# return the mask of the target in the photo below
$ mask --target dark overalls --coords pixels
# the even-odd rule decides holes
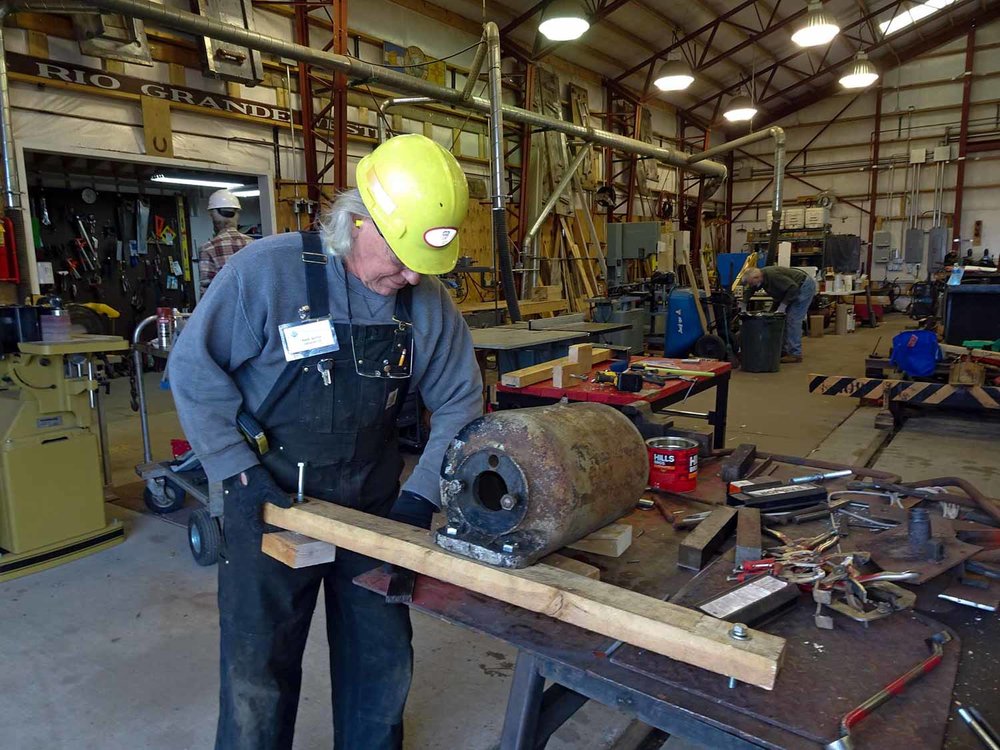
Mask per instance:
[[[301,661],[319,590],[323,583],[330,659],[335,747],[341,750],[402,748],[402,714],[412,675],[411,625],[406,605],[387,605],[383,598],[352,584],[352,578],[379,565],[375,560],[338,548],[335,562],[295,570],[261,553],[261,526],[239,511],[240,493],[245,491],[237,476],[225,482],[224,559],[219,566],[219,599],[221,634],[221,694],[216,749],[225,750],[291,748],[302,674]],[[408,369],[389,372],[412,352],[408,286],[397,295],[395,322],[385,325],[334,324],[340,350],[291,362],[255,416],[265,429],[271,449],[260,459],[284,491],[295,491],[299,461],[306,461],[305,492],[310,496],[385,517],[396,497],[403,463],[396,440],[395,421],[408,389]],[[311,318],[325,317],[329,309],[327,265],[316,235],[303,232],[303,255]],[[324,384],[323,367],[330,370],[330,385]]]

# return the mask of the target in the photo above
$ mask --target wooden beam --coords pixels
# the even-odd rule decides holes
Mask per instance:
[[[693,610],[541,564],[518,570],[495,568],[476,561],[448,553],[436,546],[425,530],[323,501],[313,501],[284,510],[268,503],[264,511],[265,522],[375,558],[559,620],[749,684],[773,690],[784,649],[784,639],[759,631],[751,631],[749,640],[736,640],[730,636],[731,625]]]
[[[336,546],[295,532],[285,531],[263,534],[261,548],[264,553],[292,568],[302,568],[334,561],[336,556]]]
[[[506,386],[515,387],[523,387],[554,378],[555,368],[571,364],[569,356],[503,374],[501,378],[501,383]],[[611,349],[598,348],[591,351],[591,365],[605,361],[611,358]]]

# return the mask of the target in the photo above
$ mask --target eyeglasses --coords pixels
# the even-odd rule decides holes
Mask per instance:
[[[386,251],[393,262],[398,266],[401,271],[407,268],[398,257],[392,249],[388,241],[373,219],[370,219],[371,223],[382,240],[385,246]]]

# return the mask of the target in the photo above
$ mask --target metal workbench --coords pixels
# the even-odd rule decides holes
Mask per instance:
[[[839,737],[839,718],[927,655],[924,637],[949,627],[956,639],[946,647],[942,664],[858,725],[852,734],[855,750],[912,750],[941,747],[951,750],[973,750],[980,747],[960,720],[947,721],[953,713],[952,695],[980,709],[991,723],[1000,724],[999,679],[993,656],[1000,643],[1000,623],[996,616],[955,605],[943,614],[932,583],[926,583],[920,599],[939,621],[906,610],[864,627],[839,616],[834,631],[814,627],[811,601],[800,601],[796,609],[761,628],[787,638],[785,658],[774,692],[740,684],[730,689],[726,678],[558,621],[425,576],[418,576],[411,607],[426,614],[500,639],[519,650],[502,732],[500,750],[526,750],[544,747],[549,737],[588,700],[595,700],[665,732],[717,749],[769,748],[816,749]],[[657,510],[636,511],[622,520],[633,526],[633,544],[619,559],[563,551],[601,569],[601,581],[690,606],[697,604],[699,591],[728,585],[724,579],[733,563],[719,560],[696,577],[676,566],[678,543],[682,537]],[[705,499],[722,490],[717,462],[708,466],[696,495]],[[384,594],[389,576],[379,568],[357,578],[357,584]],[[776,477],[811,473],[808,467],[782,465]],[[660,497],[678,508],[692,507],[677,495]],[[822,521],[794,528],[804,536],[815,533]],[[866,531],[851,531],[861,549]]]

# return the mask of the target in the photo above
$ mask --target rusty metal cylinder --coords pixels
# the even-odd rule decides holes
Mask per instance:
[[[441,476],[442,498],[448,524],[435,534],[441,547],[499,566],[519,569],[607,525],[634,508],[646,486],[648,472],[646,448],[642,436],[629,419],[611,407],[599,404],[575,403],[494,412],[472,422],[460,431],[445,455]]]

